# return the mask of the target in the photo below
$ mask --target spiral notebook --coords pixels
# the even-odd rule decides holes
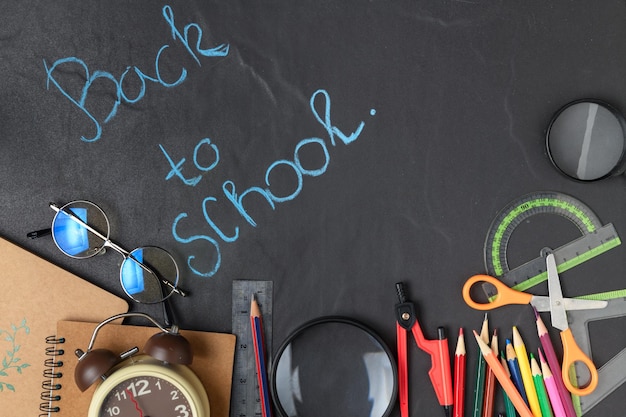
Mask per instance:
[[[41,415],[55,415],[49,412],[56,409],[56,396],[51,394],[53,367],[58,360],[55,356],[54,344],[58,320],[81,320],[98,322],[108,317],[129,310],[127,302],[15,245],[4,239],[0,239],[0,332],[0,415],[5,416],[35,417]]]
[[[190,342],[194,356],[190,367],[200,379],[209,397],[211,417],[228,417],[229,413],[233,366],[236,336],[231,334],[182,330],[179,332]],[[61,398],[58,404],[61,412],[51,417],[85,417],[97,383],[84,392],[80,391],[74,382],[74,370],[78,360],[73,353],[77,348],[86,349],[97,323],[91,323],[68,321],[60,321],[57,326],[57,334],[64,337],[63,344],[56,345],[56,350],[64,350],[62,376],[59,380],[62,384],[62,388],[59,392]],[[154,327],[110,324],[100,328],[93,348],[105,348],[119,354],[137,345],[141,352],[146,341],[160,330]]]

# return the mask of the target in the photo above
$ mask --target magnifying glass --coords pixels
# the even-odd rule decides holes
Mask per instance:
[[[559,110],[553,117],[547,130],[546,143],[548,154],[553,165],[564,174],[573,179],[585,182],[594,181],[622,174],[626,169],[626,120],[622,114],[610,105],[601,101],[593,99],[577,100],[568,104]]]
[[[397,393],[397,368],[390,350],[376,334],[364,325],[351,319],[339,317],[324,317],[305,324],[290,335],[280,348],[273,365],[271,375],[271,390],[274,404],[281,417],[311,417],[344,416],[383,417],[389,416],[393,409]]]

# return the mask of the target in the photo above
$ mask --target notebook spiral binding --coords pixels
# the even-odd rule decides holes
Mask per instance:
[[[62,386],[58,381],[62,376],[62,373],[57,369],[63,366],[63,362],[58,358],[64,354],[64,350],[59,345],[64,343],[66,339],[55,336],[48,336],[46,339],[46,348],[45,353],[47,357],[45,360],[44,365],[42,388],[40,408],[41,413],[39,417],[48,416],[52,413],[60,412],[60,408],[54,403],[59,401],[61,397],[58,393]]]

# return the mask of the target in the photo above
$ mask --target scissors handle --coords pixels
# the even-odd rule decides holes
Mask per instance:
[[[598,381],[598,371],[591,359],[582,351],[575,341],[571,329],[568,328],[560,332],[563,348],[562,378],[567,389],[574,395],[583,396],[590,394],[597,387]],[[577,362],[581,362],[587,367],[590,374],[590,381],[583,387],[577,387],[573,385],[570,379],[569,372],[570,367]]]
[[[471,307],[477,310],[489,310],[512,304],[529,304],[533,296],[530,294],[514,290],[509,287],[496,278],[488,275],[474,275],[467,280],[463,287],[462,291],[465,302]],[[471,295],[471,290],[473,286],[481,282],[493,285],[498,292],[490,302],[482,303],[475,301]]]

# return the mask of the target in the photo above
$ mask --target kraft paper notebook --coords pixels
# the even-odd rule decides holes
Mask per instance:
[[[231,334],[181,330],[180,332],[191,344],[194,356],[190,367],[201,380],[209,397],[211,417],[228,417],[229,413],[234,355],[236,337]],[[74,369],[78,360],[73,352],[78,348],[86,350],[97,323],[90,323],[66,321],[59,321],[56,332],[65,338],[63,347],[65,351],[63,385],[58,417],[85,417],[97,382],[84,392],[80,391],[74,382]],[[93,348],[106,348],[118,354],[136,346],[142,351],[144,343],[160,329],[152,327],[110,324],[100,328]]]
[[[2,290],[0,294],[0,397],[0,415],[5,416],[35,417],[41,414],[47,415],[47,409],[55,403],[47,398],[50,392],[46,387],[49,382],[51,359],[46,350],[55,338],[58,320],[79,320],[100,321],[108,317],[129,310],[127,302],[15,245],[0,237],[0,277]]]

